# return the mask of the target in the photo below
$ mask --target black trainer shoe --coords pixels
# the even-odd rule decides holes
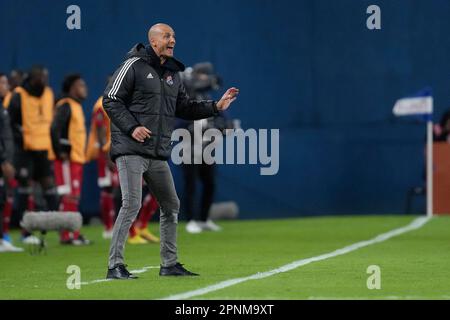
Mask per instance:
[[[183,264],[177,263],[173,266],[169,267],[165,267],[161,266],[160,269],[159,275],[162,276],[199,276],[199,274],[194,273],[187,270],[183,267]]]
[[[133,279],[137,279],[138,277],[132,274],[126,269],[126,265],[120,264],[118,265],[117,265],[113,268],[108,270],[106,278],[109,279],[117,279],[124,280]]]

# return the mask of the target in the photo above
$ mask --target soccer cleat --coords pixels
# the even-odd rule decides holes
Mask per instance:
[[[198,224],[203,231],[215,231],[215,232],[223,230],[222,229],[222,228],[216,224],[211,220],[207,220],[206,222],[198,222]]]
[[[111,230],[104,230],[102,234],[103,239],[112,239],[113,231]]]
[[[106,278],[109,279],[127,280],[132,279],[137,279],[138,277],[132,274],[126,269],[126,265],[120,264],[118,265],[117,265],[113,268],[108,270]]]
[[[156,236],[151,233],[147,228],[142,228],[144,229],[138,229],[138,233],[141,238],[143,238],[148,241],[154,243],[159,243],[160,239]]]
[[[2,241],[0,238],[0,252],[23,252],[24,250],[24,249],[17,247],[13,246],[10,242],[4,239]]]
[[[132,245],[139,244],[147,244],[148,242],[147,240],[143,238],[138,234],[133,237],[129,237],[127,241],[127,243]]]
[[[188,222],[186,226],[186,231],[189,233],[194,234],[201,233],[203,231],[199,224],[196,221],[192,220]]]
[[[30,235],[23,238],[22,239],[22,243],[28,245],[37,245],[41,244],[41,240],[35,236],[34,235]]]
[[[159,275],[162,276],[199,276],[199,274],[191,272],[187,270],[183,267],[183,264],[177,263],[173,266],[169,267],[165,267],[161,266],[160,269]]]

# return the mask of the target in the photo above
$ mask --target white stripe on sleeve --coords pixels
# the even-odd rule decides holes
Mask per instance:
[[[134,57],[136,58],[131,58],[127,60],[124,64],[115,80],[111,89],[108,94],[108,97],[112,99],[116,100],[116,95],[128,70],[134,62],[135,62],[141,58],[138,57]]]

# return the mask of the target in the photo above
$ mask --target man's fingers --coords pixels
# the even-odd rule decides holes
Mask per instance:
[[[151,134],[146,132],[144,135],[145,135],[145,138],[149,138],[151,135]]]
[[[239,94],[237,93],[239,93],[239,89],[232,87],[233,88],[229,88],[224,95],[227,96],[233,95],[232,96]]]
[[[235,88],[231,88],[227,90],[228,95],[228,99],[230,99],[238,95],[239,91],[240,90]]]
[[[145,127],[142,127],[141,134],[142,134],[141,137],[142,139],[149,138],[151,134],[151,131]]]
[[[133,135],[134,139],[135,139],[139,142],[144,142],[142,135],[138,132],[137,132]]]
[[[144,127],[138,127],[133,134],[133,138],[142,143],[145,139],[150,137],[151,133],[152,132],[148,129]]]

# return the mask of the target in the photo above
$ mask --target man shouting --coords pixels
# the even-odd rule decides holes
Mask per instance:
[[[176,42],[174,30],[169,26],[161,23],[152,26],[148,32],[149,45],[137,44],[130,51],[125,60],[115,72],[104,93],[103,100],[104,108],[111,120],[111,158],[117,165],[122,196],[122,205],[114,226],[109,256],[107,279],[132,279],[137,277],[127,271],[124,261],[124,248],[129,229],[141,206],[142,176],[155,196],[160,206],[160,251],[161,259],[160,276],[192,276],[196,274],[185,269],[177,260],[177,226],[180,203],[175,188],[171,172],[167,161],[171,152],[171,137],[176,117],[188,120],[198,120],[216,115],[219,111],[226,110],[237,97],[239,90],[235,88],[228,89],[219,101],[204,100],[200,101],[189,98],[177,72],[184,71],[184,65],[173,57]]]

